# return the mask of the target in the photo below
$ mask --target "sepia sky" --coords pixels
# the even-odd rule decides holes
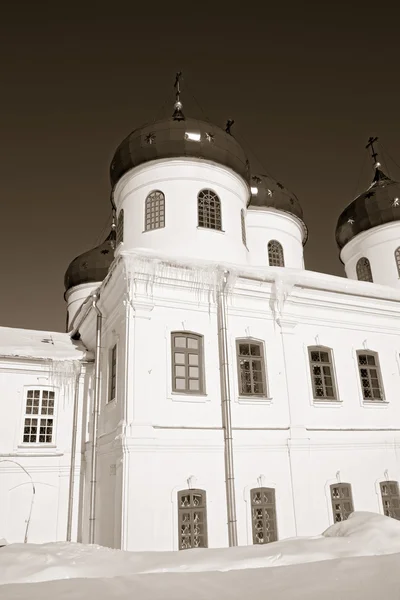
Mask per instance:
[[[309,231],[304,260],[308,269],[344,276],[334,237],[336,221],[341,211],[372,179],[371,161],[365,148],[369,136],[378,135],[385,151],[380,160],[393,179],[400,179],[400,76],[400,10],[392,0],[379,7],[373,2],[312,2],[293,0],[278,3],[134,2],[47,2],[23,0],[3,7],[0,22],[0,116],[1,256],[0,326],[65,331],[64,273],[70,261],[105,238],[111,221],[109,166],[115,148],[128,133],[143,123],[172,114],[174,73],[183,70],[182,98],[185,115],[208,119],[222,127],[228,118],[236,119],[232,132],[248,152],[254,170],[271,174],[299,197]]]

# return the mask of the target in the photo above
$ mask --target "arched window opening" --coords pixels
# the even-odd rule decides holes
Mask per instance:
[[[380,483],[380,486],[384,515],[395,519],[400,520],[400,500],[399,485],[397,481],[386,481]]]
[[[165,227],[165,197],[163,193],[159,190],[155,190],[150,193],[147,197],[145,203],[145,231],[161,228]]]
[[[336,389],[334,377],[333,362],[332,352],[331,349],[317,346],[308,348],[310,366],[313,392],[313,396],[315,400],[336,400]]]
[[[206,189],[199,192],[198,197],[198,226],[201,227],[222,231],[221,207],[221,203],[219,197],[212,190]]]
[[[247,248],[246,228],[245,219],[245,213],[244,209],[241,209],[241,226],[242,240],[245,247]]]
[[[117,245],[123,242],[124,230],[124,211],[125,210],[121,209],[118,216],[117,220],[116,235],[116,243]]]
[[[285,266],[284,261],[284,255],[282,245],[276,240],[271,240],[268,244],[268,256],[269,266],[276,266],[283,267]]]
[[[398,274],[399,278],[400,276],[400,247],[398,247],[395,251],[395,258]]]
[[[250,490],[251,501],[252,521],[253,544],[264,544],[277,541],[277,528],[276,511],[275,490],[272,488],[261,487]]]
[[[348,519],[349,515],[354,511],[351,487],[351,485],[347,483],[338,483],[330,486],[333,515],[334,522],[340,522]]]
[[[204,394],[204,371],[203,348],[203,339],[201,335],[184,332],[173,332],[171,336],[172,350],[172,391],[175,392],[189,394]]]
[[[239,396],[266,396],[267,392],[264,351],[262,342],[251,339],[236,340],[239,392]]]
[[[363,257],[358,260],[356,267],[357,279],[361,281],[372,282],[373,282],[372,273],[370,264],[369,260],[365,257]]]
[[[207,540],[207,521],[206,492],[203,490],[184,490],[178,492],[178,522],[179,550],[183,550],[193,548],[206,548],[208,543]]]
[[[381,372],[377,353],[369,351],[362,350],[357,352],[358,366],[361,385],[364,400],[369,401],[382,401],[384,398]]]

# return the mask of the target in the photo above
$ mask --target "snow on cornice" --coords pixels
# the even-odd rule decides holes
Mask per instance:
[[[79,361],[84,359],[86,355],[86,351],[82,343],[78,342],[72,341],[68,333],[53,332],[0,327],[0,357],[9,357],[37,360],[58,361]]]

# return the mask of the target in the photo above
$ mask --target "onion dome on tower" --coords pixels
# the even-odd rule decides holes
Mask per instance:
[[[103,243],[96,247],[76,257],[70,264],[65,274],[64,281],[66,293],[70,289],[76,286],[88,283],[96,282],[100,282],[104,280],[108,272],[110,266],[114,259],[115,237],[115,229],[113,228],[109,235]]]

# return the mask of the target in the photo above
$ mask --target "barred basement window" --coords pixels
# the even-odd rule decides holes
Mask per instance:
[[[247,249],[246,229],[245,220],[245,213],[244,209],[241,209],[241,227],[242,239],[243,243]]]
[[[386,516],[391,517],[395,519],[400,520],[400,499],[399,486],[398,482],[394,481],[386,481],[380,483],[381,494],[384,513]]]
[[[351,485],[346,483],[338,483],[330,486],[334,522],[340,522],[346,520],[353,511],[354,511],[352,498]]]
[[[398,274],[399,278],[400,276],[400,247],[398,247],[395,251],[395,258]]]
[[[186,490],[178,492],[178,511],[179,543],[179,550],[194,548],[206,548],[208,543],[207,540],[207,522],[206,499],[206,492],[203,490]]]
[[[275,500],[275,490],[271,488],[255,488],[250,491],[251,500],[252,520],[253,544],[263,544],[277,541],[276,503]]]
[[[313,393],[314,399],[336,400],[336,394],[333,367],[332,352],[329,348],[317,347],[308,347]]]
[[[172,391],[190,394],[200,394],[204,393],[203,375],[203,339],[200,335],[183,332],[175,332],[171,334],[172,344]]]
[[[109,402],[115,399],[116,395],[116,376],[117,354],[117,345],[114,345],[111,351],[110,355],[109,374]]]
[[[236,341],[238,372],[239,395],[248,396],[266,396],[267,392],[263,344],[254,340],[245,339]]]
[[[23,443],[52,443],[54,434],[54,413],[55,391],[36,389],[27,390],[25,410],[23,439]]]
[[[358,365],[359,372],[363,396],[363,400],[384,400],[382,381],[378,357],[377,353],[373,352],[357,351]]]
[[[123,242],[124,230],[124,211],[125,210],[121,209],[118,216],[117,220],[116,235],[116,243],[117,245]]]
[[[206,189],[199,192],[198,197],[198,227],[210,228],[216,230],[222,230],[221,209],[221,203],[219,197],[212,190]]]
[[[369,260],[365,257],[361,257],[358,261],[356,265],[356,271],[358,280],[363,281],[369,282],[373,282],[372,273],[370,264]]]
[[[145,231],[161,228],[165,227],[165,196],[161,191],[155,190],[150,193],[147,197],[145,203]]]
[[[268,244],[268,254],[269,266],[275,266],[284,267],[284,255],[282,245],[276,240],[271,240]]]

